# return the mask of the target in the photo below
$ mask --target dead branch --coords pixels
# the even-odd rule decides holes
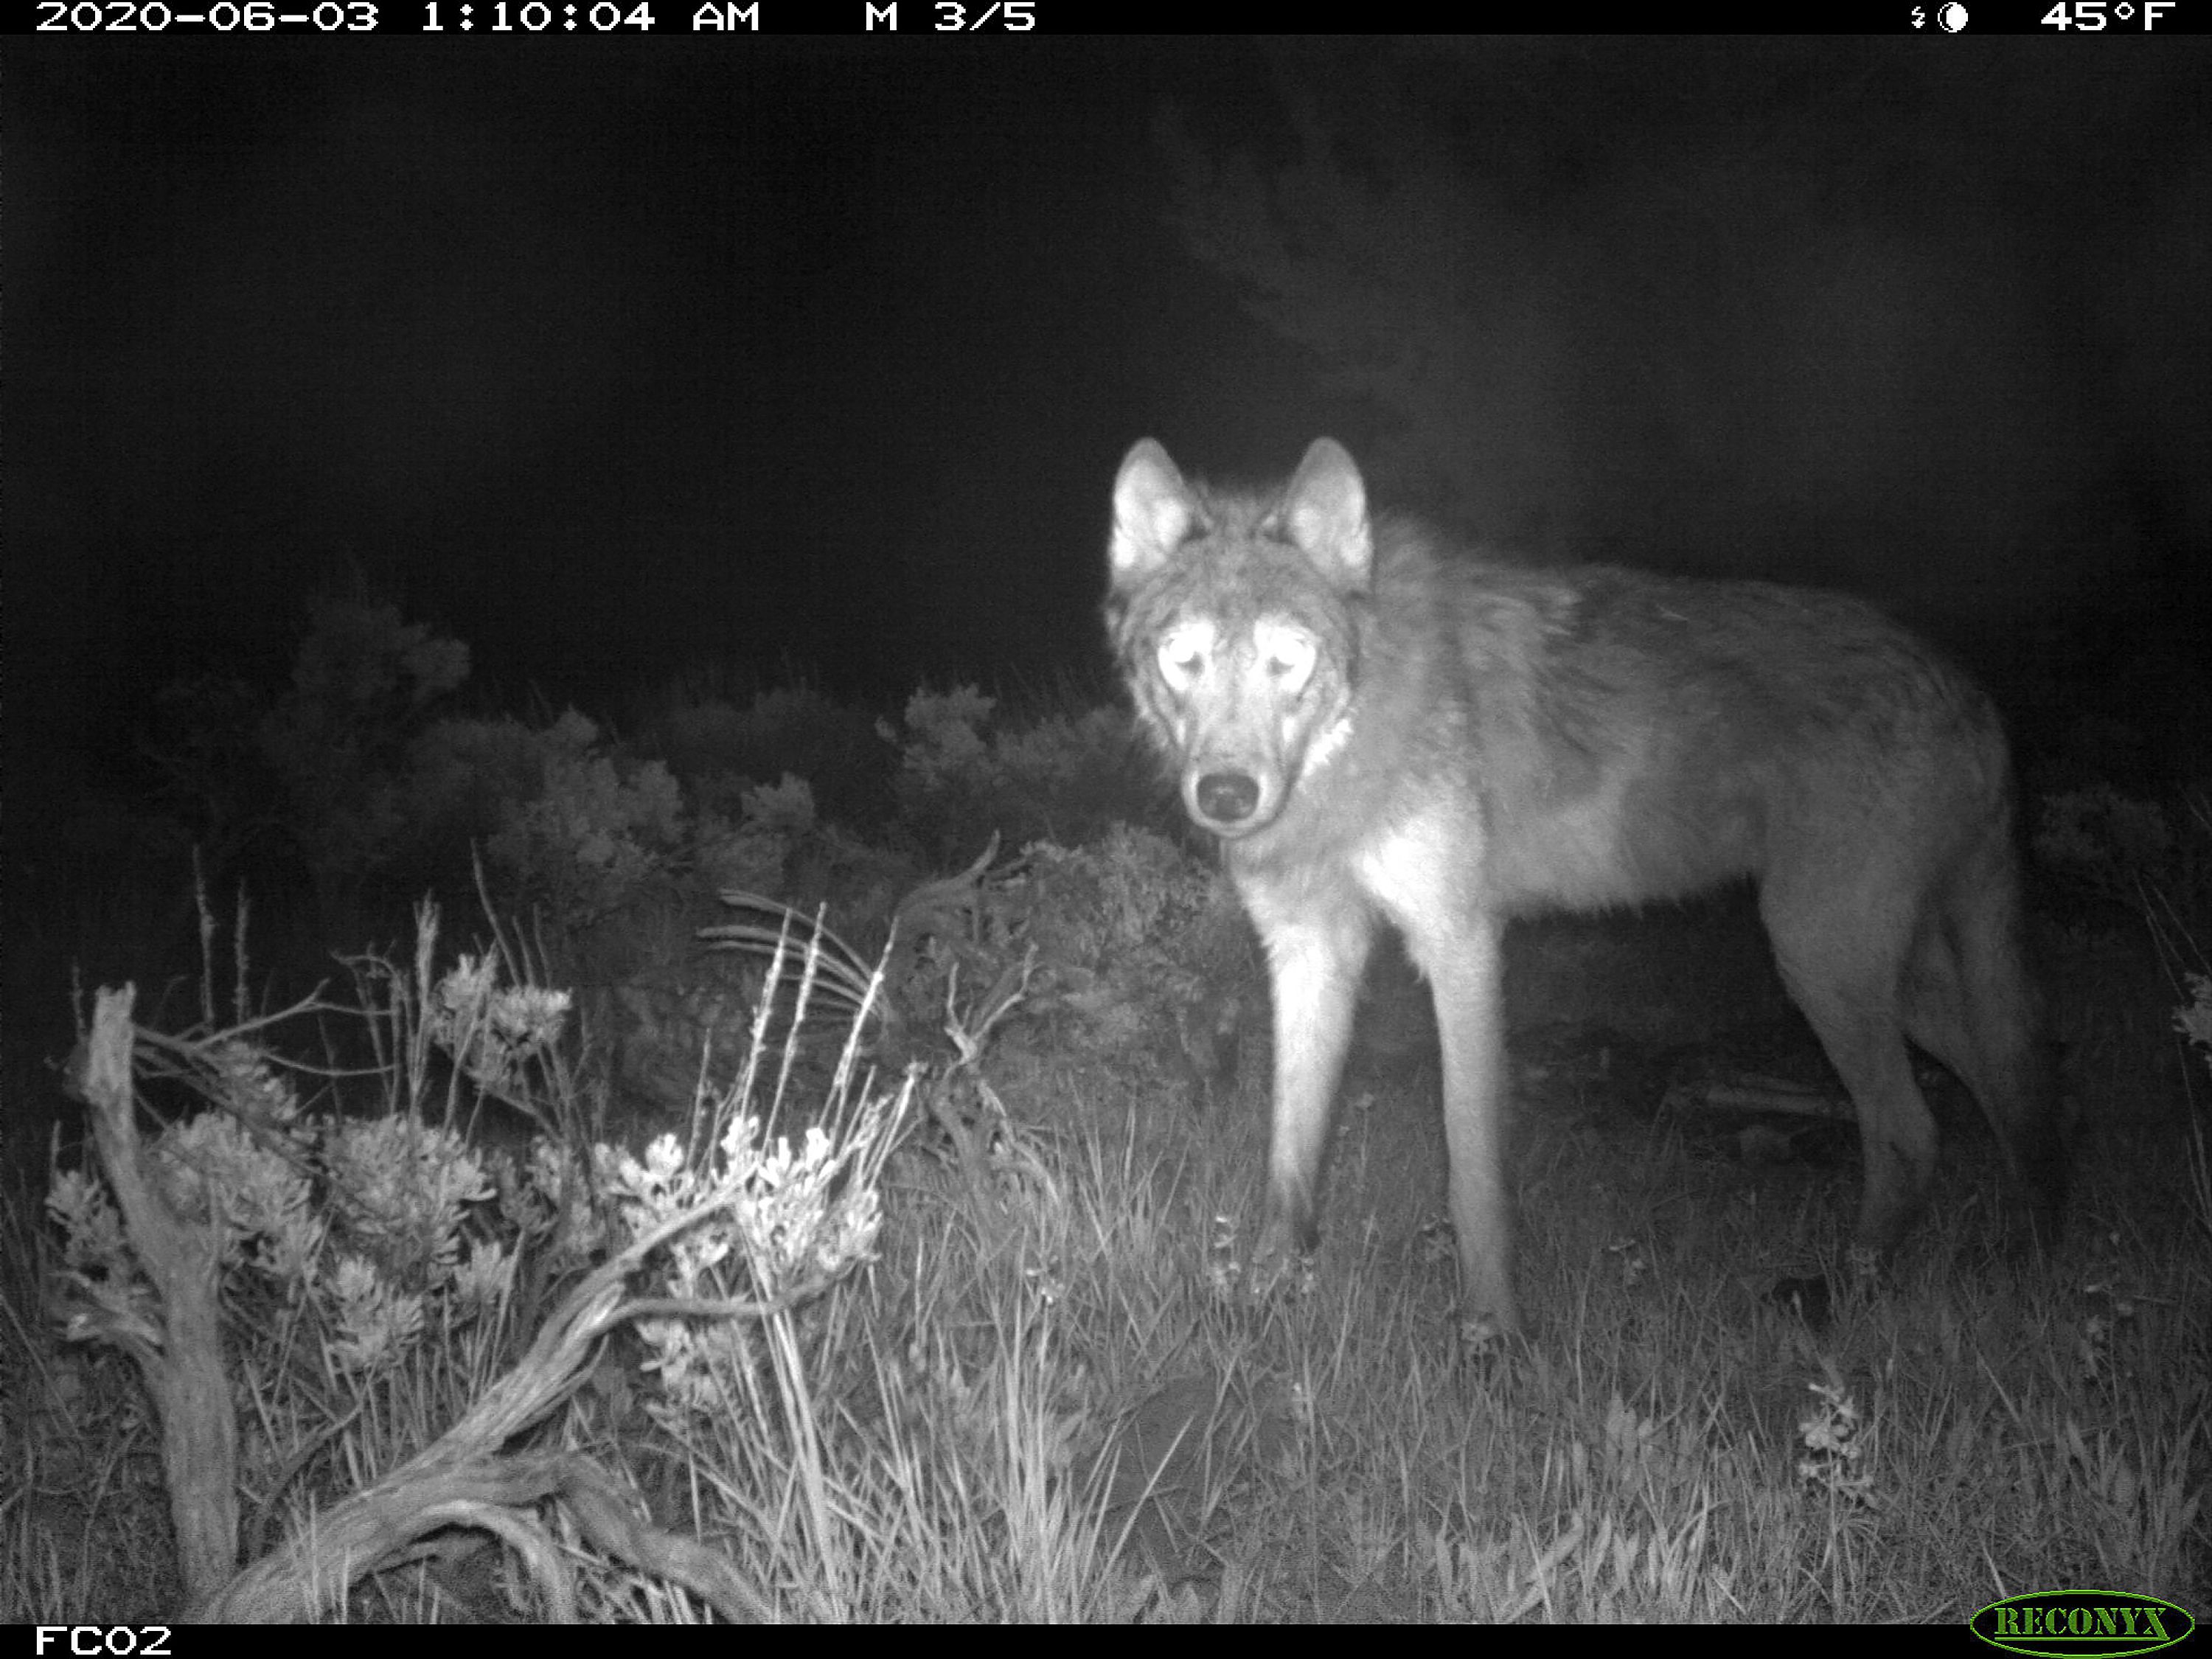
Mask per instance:
[[[648,1304],[623,1300],[623,1284],[651,1251],[722,1207],[712,1202],[664,1221],[584,1279],[547,1320],[527,1351],[439,1440],[376,1484],[318,1515],[311,1525],[208,1596],[196,1600],[185,1622],[270,1623],[314,1619],[340,1602],[354,1581],[404,1560],[426,1534],[455,1524],[486,1525],[484,1504],[515,1510],[560,1494],[589,1537],[643,1569],[666,1573],[732,1617],[757,1618],[766,1602],[738,1579],[735,1567],[696,1543],[660,1534],[629,1518],[611,1477],[579,1454],[503,1454],[503,1446],[550,1413],[584,1381],[605,1331],[649,1310]],[[772,1313],[823,1288],[811,1283],[790,1295],[744,1309]],[[566,1580],[545,1580],[551,1605],[567,1606]],[[714,1304],[682,1304],[678,1312],[720,1311]],[[538,1552],[524,1551],[524,1559],[538,1567]]]
[[[236,1566],[239,1519],[236,1474],[237,1427],[221,1348],[219,1283],[222,1223],[215,1215],[196,1221],[177,1214],[144,1168],[134,1119],[133,1054],[135,985],[98,991],[81,1083],[103,1170],[116,1197],[133,1250],[158,1297],[159,1340],[125,1344],[145,1378],[161,1424],[163,1462],[185,1588],[197,1599],[228,1581]]]
[[[1678,1111],[1747,1111],[1842,1121],[1850,1121],[1854,1115],[1849,1103],[1828,1093],[1768,1079],[1753,1078],[1736,1082],[1679,1085],[1668,1090],[1662,1102],[1662,1109]]]

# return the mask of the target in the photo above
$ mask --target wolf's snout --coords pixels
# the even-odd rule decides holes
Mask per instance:
[[[1198,814],[1208,824],[1237,825],[1251,817],[1259,804],[1261,791],[1257,780],[1247,775],[1232,771],[1207,774],[1198,780],[1194,793]]]

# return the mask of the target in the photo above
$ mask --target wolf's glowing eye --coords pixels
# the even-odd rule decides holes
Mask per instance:
[[[1317,653],[1315,641],[1303,631],[1280,627],[1261,629],[1256,638],[1265,671],[1270,678],[1291,692],[1302,688],[1315,670]]]
[[[1176,629],[1161,638],[1156,651],[1160,675],[1172,685],[1184,686],[1197,679],[1203,673],[1212,645],[1211,631],[1203,628],[1188,627]]]

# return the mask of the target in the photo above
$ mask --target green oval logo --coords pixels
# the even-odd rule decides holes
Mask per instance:
[[[2196,1621],[2187,1611],[2160,1598],[2106,1591],[2075,1589],[2023,1594],[1994,1602],[1979,1610],[1969,1622],[1973,1633],[1991,1645],[2014,1653],[2036,1656],[2089,1656],[2106,1659],[2157,1651],[2182,1641],[2192,1632]]]

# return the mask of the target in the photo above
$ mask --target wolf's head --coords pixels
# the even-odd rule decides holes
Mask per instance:
[[[1328,763],[1349,735],[1350,690],[1357,668],[1358,614],[1371,586],[1375,549],[1363,479],[1350,454],[1326,437],[1313,443],[1290,483],[1274,493],[1215,492],[1188,482],[1158,441],[1140,441],[1125,458],[1115,484],[1107,623],[1143,726],[1176,769],[1182,799],[1194,823],[1226,840],[1239,840],[1267,828],[1283,811],[1302,774]]]

